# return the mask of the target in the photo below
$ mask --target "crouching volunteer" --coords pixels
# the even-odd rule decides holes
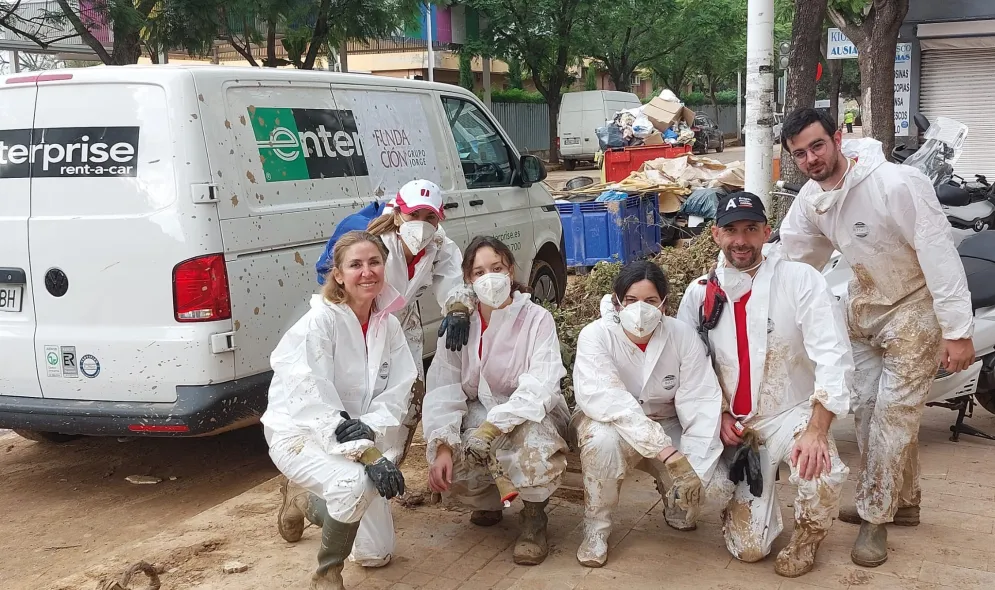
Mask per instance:
[[[460,351],[446,350],[441,341],[428,374],[423,427],[427,444],[430,489],[450,495],[472,509],[471,523],[487,527],[502,521],[503,509],[517,495],[525,503],[519,514],[520,533],[514,548],[514,562],[523,565],[537,565],[548,555],[546,504],[559,483],[566,464],[568,408],[560,389],[560,381],[565,375],[555,323],[549,312],[532,301],[513,277],[516,260],[507,245],[492,237],[476,237],[467,248],[463,263],[464,279],[473,286],[479,305],[471,318],[469,344]]]
[[[820,544],[837,514],[841,490],[849,470],[840,459],[829,427],[835,417],[844,417],[850,408],[847,381],[853,364],[842,316],[822,275],[807,265],[779,259],[776,250],[765,259],[761,251],[770,234],[763,204],[755,194],[740,192],[721,198],[712,234],[721,251],[717,269],[688,287],[677,317],[699,328],[709,345],[724,396],[721,440],[728,447],[708,495],[725,503],[724,530],[727,548],[736,558],[750,563],[768,556],[773,542],[783,528],[774,484],[779,464],[789,462],[791,483],[798,487],[794,503],[795,525],[790,543],[776,556],[775,571],[782,576],[797,577],[811,570]]]
[[[613,292],[601,301],[601,318],[585,327],[578,338],[573,379],[577,409],[570,427],[580,454],[585,490],[585,534],[577,555],[578,562],[589,567],[599,567],[606,563],[613,511],[618,503],[621,484],[627,472],[636,467],[653,475],[665,503],[665,522],[679,530],[695,529],[703,484],[711,475],[721,452],[718,436],[722,397],[704,346],[693,328],[662,314],[669,288],[665,273],[654,263],[639,261],[624,267],[614,283]]]
[[[386,262],[386,282],[404,297],[406,304],[394,313],[400,321],[418,372],[410,405],[398,433],[404,444],[398,463],[402,463],[421,415],[421,408],[424,395],[423,332],[421,304],[417,299],[431,287],[438,302],[446,315],[438,334],[446,333],[445,344],[449,349],[458,350],[466,344],[469,330],[469,314],[475,304],[471,289],[464,285],[461,266],[462,258],[459,248],[445,233],[439,222],[445,219],[441,187],[427,180],[414,180],[403,185],[393,200],[382,207],[375,202],[340,223],[342,230],[361,224],[371,233],[381,237],[389,252]],[[317,265],[318,281],[322,284],[330,266],[330,256],[337,236],[333,235]],[[356,556],[364,565],[377,566],[378,556]]]
[[[269,392],[268,407],[261,419],[273,462],[288,479],[281,486],[282,499],[277,528],[284,539],[291,543],[300,540],[306,520],[322,529],[317,570],[312,577],[311,589],[343,589],[341,569],[354,544],[389,559],[394,543],[394,531],[387,500],[404,492],[404,479],[394,462],[402,450],[397,436],[417,372],[398,320],[392,315],[405,301],[384,280],[387,250],[378,236],[353,230],[340,237],[334,249],[332,267],[322,294],[313,296],[310,311],[285,334],[271,356],[274,374]]]

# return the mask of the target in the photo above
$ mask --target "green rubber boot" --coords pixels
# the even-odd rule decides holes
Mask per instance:
[[[341,573],[346,559],[352,550],[360,525],[358,521],[354,523],[343,523],[330,518],[324,501],[316,496],[312,495],[308,508],[308,519],[322,520],[322,536],[318,554],[318,568],[312,576],[310,590],[345,590]]]

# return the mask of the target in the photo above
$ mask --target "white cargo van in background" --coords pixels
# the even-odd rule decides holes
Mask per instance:
[[[612,119],[617,112],[640,107],[642,103],[634,93],[611,91],[584,91],[567,93],[563,95],[558,118],[558,135],[560,156],[565,169],[569,171],[574,170],[578,162],[593,162],[596,153],[599,149],[599,143],[595,131]]]
[[[0,387],[0,426],[37,440],[59,441],[75,434],[189,436],[215,433],[255,422],[265,407],[270,373],[269,356],[285,330],[306,312],[310,295],[318,291],[314,266],[337,222],[376,198],[387,199],[407,180],[426,177],[444,188],[447,233],[463,248],[475,234],[499,235],[517,255],[517,279],[531,285],[541,298],[561,300],[567,283],[560,225],[552,198],[540,182],[546,173],[539,159],[520,155],[477,98],[460,87],[368,76],[270,69],[166,66],[90,67],[0,78]],[[433,353],[440,313],[433,297],[423,297],[427,355]]]

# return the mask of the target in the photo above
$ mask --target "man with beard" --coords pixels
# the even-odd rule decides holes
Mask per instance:
[[[799,488],[794,502],[795,524],[791,542],[778,554],[774,572],[787,577],[801,576],[813,568],[816,552],[838,510],[841,490],[849,470],[841,461],[829,428],[834,418],[847,415],[849,406],[848,374],[853,370],[850,350],[841,314],[823,276],[808,265],[780,259],[776,251],[765,259],[761,250],[771,233],[761,200],[753,193],[737,192],[720,199],[712,235],[722,251],[715,271],[688,286],[677,317],[697,327],[710,350],[723,393],[723,414],[719,437],[727,448],[713,481],[707,484],[706,499],[724,504],[724,533],[728,550],[738,559],[751,563],[765,558],[783,527],[774,484],[780,463],[789,462],[791,483]],[[735,475],[746,461],[745,477]]]
[[[887,523],[918,525],[918,432],[925,400],[940,363],[949,374],[965,370],[974,363],[972,306],[962,263],[954,246],[949,225],[928,179],[916,169],[886,162],[880,143],[872,139],[847,140],[846,145],[829,116],[805,107],[790,114],[783,122],[782,142],[801,171],[810,179],[800,192],[780,228],[783,256],[823,269],[835,248],[840,251],[855,273],[849,285],[846,318],[855,363],[854,408],[858,445],[861,455],[855,500],[861,527],[850,557],[856,564],[873,568],[887,561]]]

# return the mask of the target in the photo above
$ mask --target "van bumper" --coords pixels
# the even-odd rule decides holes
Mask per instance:
[[[0,396],[0,428],[101,436],[141,436],[184,437],[205,435],[250,424],[258,419],[266,408],[268,388],[273,372],[267,373],[223,383],[201,386],[177,386],[176,402],[166,403],[89,401]]]

